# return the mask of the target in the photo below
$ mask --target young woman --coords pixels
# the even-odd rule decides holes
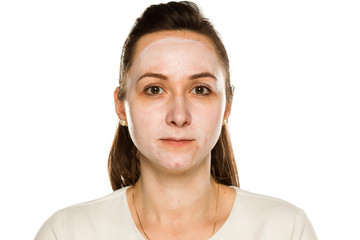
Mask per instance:
[[[190,2],[169,3],[150,6],[136,22],[123,47],[120,70],[120,85],[114,93],[115,106],[120,122],[110,154],[108,163],[110,179],[114,192],[100,199],[66,208],[57,212],[45,222],[35,238],[39,240],[108,239],[207,239],[218,240],[222,239],[261,240],[312,240],[317,239],[311,224],[302,210],[284,201],[247,192],[240,189],[234,157],[226,125],[231,109],[233,91],[229,75],[229,63],[226,51],[219,37],[210,22],[204,18],[195,4]]]

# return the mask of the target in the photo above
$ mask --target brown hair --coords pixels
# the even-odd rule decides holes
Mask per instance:
[[[137,19],[123,46],[121,58],[118,100],[122,101],[125,97],[126,75],[131,66],[135,52],[136,45],[140,38],[147,34],[163,31],[172,30],[182,30],[191,31],[208,37],[214,44],[224,69],[225,79],[226,99],[228,103],[232,103],[233,92],[233,88],[230,83],[229,60],[224,46],[219,36],[210,21],[204,17],[196,4],[187,1],[181,2],[171,2],[164,4],[152,5],[145,10],[141,17]],[[137,150],[131,138],[127,127],[119,124],[115,136],[110,152],[108,162],[108,171],[113,191],[126,186],[134,185],[140,176],[140,163],[137,154]],[[211,153],[211,174],[217,182],[227,185],[239,186],[239,182],[235,160],[229,134],[225,124],[224,124],[219,138]]]

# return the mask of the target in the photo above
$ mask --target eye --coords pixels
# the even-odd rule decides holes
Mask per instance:
[[[163,93],[164,91],[161,87],[157,86],[149,86],[145,89],[145,93],[149,95],[157,95]]]
[[[211,91],[207,86],[206,86],[201,85],[197,86],[192,89],[192,93],[194,93],[198,95],[208,95],[212,92]]]

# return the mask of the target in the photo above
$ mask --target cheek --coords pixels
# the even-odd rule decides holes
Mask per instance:
[[[129,114],[130,112],[132,122],[136,123],[140,126],[142,126],[142,124],[149,125],[153,126],[163,121],[165,112],[166,106],[163,102],[155,102],[155,101],[150,104],[145,103],[147,102],[141,101],[133,101],[133,103],[130,107],[130,109]]]
[[[207,143],[212,144],[216,143],[221,131],[224,111],[224,104],[219,103],[211,106],[200,108],[196,110],[196,114],[194,114],[192,119],[194,124],[193,125],[193,131],[196,132],[199,137],[203,140],[203,144]]]
[[[152,137],[157,136],[153,134],[155,134],[161,125],[162,120],[163,118],[161,110],[162,106],[157,106],[153,104],[151,107],[148,106],[136,101],[132,101],[132,104],[127,106],[127,115],[129,131],[132,138],[135,144],[138,142],[143,142]]]

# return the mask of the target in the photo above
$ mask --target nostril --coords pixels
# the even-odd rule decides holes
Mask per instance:
[[[175,121],[171,121],[171,123],[170,124],[174,126],[181,127],[182,124],[180,124]]]
[[[188,125],[188,121],[172,121],[171,120],[170,125],[178,127],[182,127]]]

